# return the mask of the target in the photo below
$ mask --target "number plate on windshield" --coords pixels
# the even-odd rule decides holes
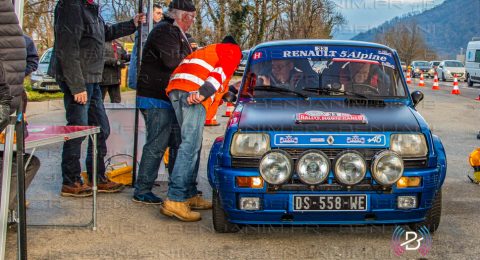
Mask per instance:
[[[296,211],[367,211],[367,195],[293,195],[293,210]]]

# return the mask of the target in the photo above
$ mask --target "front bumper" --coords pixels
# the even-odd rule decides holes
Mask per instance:
[[[219,191],[221,202],[230,222],[238,224],[270,224],[275,225],[279,224],[300,225],[340,225],[373,224],[397,224],[419,222],[423,221],[427,211],[430,207],[437,190],[439,169],[423,169],[419,171],[411,171],[405,172],[405,176],[421,176],[423,181],[421,187],[401,189],[393,188],[389,191],[384,192],[368,191],[283,191],[267,192],[266,186],[262,189],[255,189],[239,188],[235,186],[235,176],[259,176],[258,172],[253,169],[248,169],[217,168],[218,185],[215,185]],[[367,209],[363,211],[293,211],[293,194],[298,195],[344,195],[367,194]],[[417,196],[419,208],[408,210],[397,209],[397,197],[402,195]],[[260,197],[261,210],[252,211],[240,210],[238,203],[241,197]]]
[[[445,73],[445,79],[448,80],[452,80],[452,81],[454,80],[454,76],[452,76],[456,73],[451,74]],[[464,72],[461,76],[457,76],[457,79],[460,81],[465,81],[466,79],[466,75]]]

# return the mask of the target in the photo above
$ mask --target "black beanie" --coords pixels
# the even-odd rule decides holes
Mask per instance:
[[[233,36],[229,35],[227,35],[222,41],[222,43],[229,43],[238,45],[238,44],[235,40]]]
[[[195,12],[196,10],[195,6],[191,0],[172,0],[169,5],[169,8],[190,12]]]

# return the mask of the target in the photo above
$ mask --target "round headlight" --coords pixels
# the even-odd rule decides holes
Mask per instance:
[[[280,150],[276,150],[267,152],[262,158],[260,162],[259,170],[261,175],[265,181],[271,184],[281,184],[287,181],[291,177],[292,171],[292,160],[289,154],[284,151]]]
[[[387,150],[379,153],[374,156],[372,165],[371,170],[373,177],[379,184],[384,185],[391,185],[397,182],[402,176],[404,170],[404,166],[402,158],[396,153],[392,151]]]
[[[363,180],[365,176],[366,172],[366,163],[362,155],[357,152],[352,151],[348,151],[339,155],[335,162],[335,175],[338,181],[344,184],[349,185],[353,185],[357,184]]]
[[[326,155],[322,152],[311,150],[303,153],[297,163],[296,167],[297,173],[301,181],[307,184],[318,184],[324,181],[328,176],[330,169],[330,161]]]

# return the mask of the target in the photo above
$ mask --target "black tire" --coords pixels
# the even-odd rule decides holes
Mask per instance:
[[[471,82],[470,75],[467,75],[467,81],[468,87],[473,87],[474,84],[472,80]]]
[[[213,193],[212,198],[212,202],[213,206],[212,213],[213,225],[216,232],[221,233],[234,233],[238,232],[241,228],[241,226],[229,222],[226,214],[222,207],[220,200],[218,191],[214,190]]]
[[[438,229],[440,222],[441,218],[442,204],[442,194],[441,190],[439,190],[436,195],[431,208],[432,209],[428,210],[424,221],[422,222],[415,223],[408,225],[411,229],[416,231],[420,229],[422,226],[426,226],[431,233],[433,233]]]

